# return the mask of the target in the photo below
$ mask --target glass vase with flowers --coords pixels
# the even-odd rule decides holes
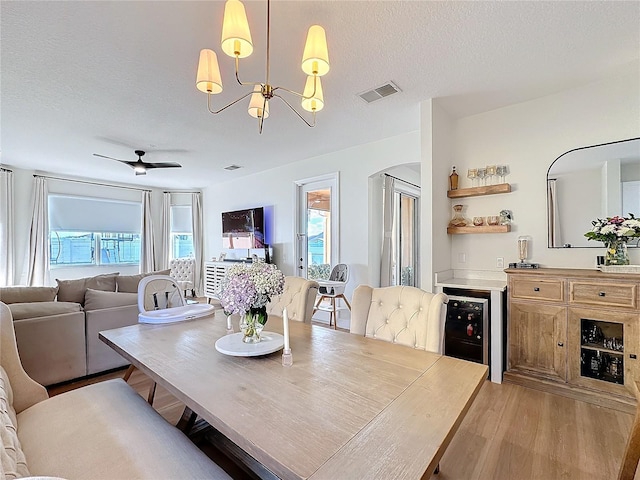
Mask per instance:
[[[243,342],[248,343],[260,343],[260,335],[267,321],[266,304],[275,296],[283,293],[284,285],[284,275],[275,265],[262,262],[255,262],[250,264],[240,263],[229,268],[223,281],[220,296],[222,306],[227,314],[236,314],[241,315],[240,328],[243,334]]]
[[[593,228],[584,235],[590,240],[595,240],[603,242],[606,248],[605,255],[605,265],[629,265],[629,258],[627,250],[627,243],[633,238],[640,237],[640,220],[636,219],[634,215],[630,213],[628,217],[615,216],[604,219],[598,219],[592,222]]]

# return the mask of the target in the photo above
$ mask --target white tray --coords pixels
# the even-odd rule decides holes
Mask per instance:
[[[213,314],[215,309],[214,305],[196,303],[177,307],[142,312],[138,316],[138,322],[152,324],[166,324],[199,318]]]
[[[223,336],[216,341],[215,346],[216,350],[226,355],[246,357],[265,355],[275,352],[283,348],[284,342],[284,337],[278,333],[263,331],[261,334],[261,341],[258,343],[244,343],[242,340],[243,335],[241,332]]]
[[[625,273],[640,274],[640,265],[613,265],[607,266],[603,265],[598,267],[602,272],[609,273]]]

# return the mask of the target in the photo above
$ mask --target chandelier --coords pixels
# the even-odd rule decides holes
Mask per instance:
[[[215,115],[223,111],[250,96],[248,111],[249,115],[258,119],[259,134],[262,133],[264,119],[269,116],[269,103],[275,96],[281,100],[309,127],[315,127],[316,113],[324,107],[323,93],[320,78],[330,70],[325,32],[322,26],[316,25],[311,26],[308,31],[301,66],[307,77],[303,94],[280,86],[273,86],[270,82],[270,0],[267,0],[266,78],[264,82],[244,82],[240,80],[239,69],[239,59],[249,56],[253,50],[253,44],[244,6],[240,0],[226,0],[222,30],[221,47],[224,53],[235,59],[235,78],[239,85],[253,87],[246,94],[217,110],[211,108],[211,96],[222,92],[223,87],[216,53],[210,49],[202,49],[200,53],[196,81],[197,89],[207,94],[207,105],[209,112]],[[282,96],[281,91],[301,98],[301,107],[312,114],[311,123],[306,119]]]

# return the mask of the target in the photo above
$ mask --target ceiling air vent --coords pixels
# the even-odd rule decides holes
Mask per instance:
[[[359,94],[360,97],[368,103],[372,102],[391,95],[397,93],[401,91],[396,85],[391,82],[385,84],[370,90],[364,92]]]
[[[226,170],[232,171],[235,170],[242,168],[240,166],[233,164],[235,165],[230,165],[223,168]]]

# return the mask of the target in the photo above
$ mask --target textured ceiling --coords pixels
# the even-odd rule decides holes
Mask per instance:
[[[271,80],[273,84],[301,91],[305,78],[299,66],[307,27],[317,22],[326,28],[332,70],[322,79],[326,104],[314,129],[307,128],[284,104],[273,102],[262,136],[258,135],[257,122],[246,114],[246,101],[215,117],[206,112],[206,96],[195,89],[194,82],[199,49],[211,48],[218,52],[225,90],[213,98],[215,109],[240,96],[245,91],[233,82],[233,60],[221,53],[219,46],[223,1],[1,2],[1,163],[60,174],[174,188],[201,187],[287,163],[419,129],[419,101],[440,97],[442,106],[458,118],[542,96],[599,79],[638,65],[640,54],[640,2],[577,2],[283,1],[272,2]],[[255,46],[254,54],[241,62],[241,77],[248,81],[264,81],[266,2],[245,2]],[[178,161],[184,169],[156,170],[137,178],[126,165],[95,157],[92,153],[133,160],[135,148],[147,150],[146,161]],[[367,105],[357,94],[392,80],[403,92]],[[244,168],[229,173],[221,167],[233,163]]]

